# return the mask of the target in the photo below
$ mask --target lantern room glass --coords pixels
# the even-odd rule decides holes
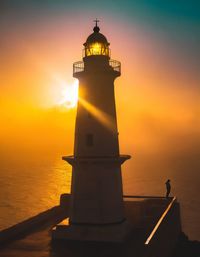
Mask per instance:
[[[89,56],[100,55],[107,56],[111,55],[109,54],[110,50],[109,52],[109,47],[105,44],[99,42],[96,42],[92,43],[85,47],[85,56]]]

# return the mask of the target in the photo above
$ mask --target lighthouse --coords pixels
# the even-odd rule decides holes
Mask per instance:
[[[64,239],[98,241],[122,241],[128,232],[129,228],[124,212],[121,166],[131,156],[127,155],[120,155],[116,111],[114,83],[115,79],[121,75],[121,65],[119,61],[111,60],[111,53],[107,39],[100,31],[98,24],[98,20],[95,20],[95,26],[91,35],[89,35],[84,45],[82,61],[73,63],[73,76],[79,80],[79,97],[77,111],[75,130],[74,153],[72,156],[64,156],[63,160],[67,161],[72,167],[72,177],[69,218],[69,222],[68,226],[57,226],[54,232],[54,237]]]

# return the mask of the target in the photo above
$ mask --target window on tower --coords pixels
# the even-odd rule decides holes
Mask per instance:
[[[93,138],[93,134],[86,134],[86,144],[88,147],[92,147],[94,144],[94,143],[93,140],[94,142]]]

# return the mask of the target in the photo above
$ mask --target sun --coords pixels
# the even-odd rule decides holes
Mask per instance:
[[[64,88],[61,90],[60,94],[60,98],[58,102],[58,105],[66,108],[69,109],[76,107],[78,100],[78,80],[75,80],[73,84],[70,85],[66,84]]]

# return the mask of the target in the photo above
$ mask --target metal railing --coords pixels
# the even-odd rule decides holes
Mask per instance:
[[[110,59],[112,60],[109,60],[109,64],[113,69],[113,70],[118,72],[121,73],[121,63],[118,61],[114,60]]]
[[[73,65],[73,74],[77,73],[85,71],[84,70],[84,62],[82,61],[77,61],[79,62],[75,62]]]
[[[160,218],[157,223],[154,227],[152,231],[148,237],[145,242],[145,245],[148,245],[155,235],[158,230],[159,230],[162,223],[163,223],[166,216],[169,215],[169,212],[172,208],[177,199],[175,198],[177,197],[173,197],[171,201],[169,203],[167,207]]]
[[[78,72],[83,72],[84,70],[84,62],[82,61],[77,61],[79,62],[75,62],[73,65],[73,74],[80,73]],[[112,60],[109,60],[109,65],[112,69],[113,70],[117,72],[121,73],[121,63],[118,61],[114,60],[110,59]]]

